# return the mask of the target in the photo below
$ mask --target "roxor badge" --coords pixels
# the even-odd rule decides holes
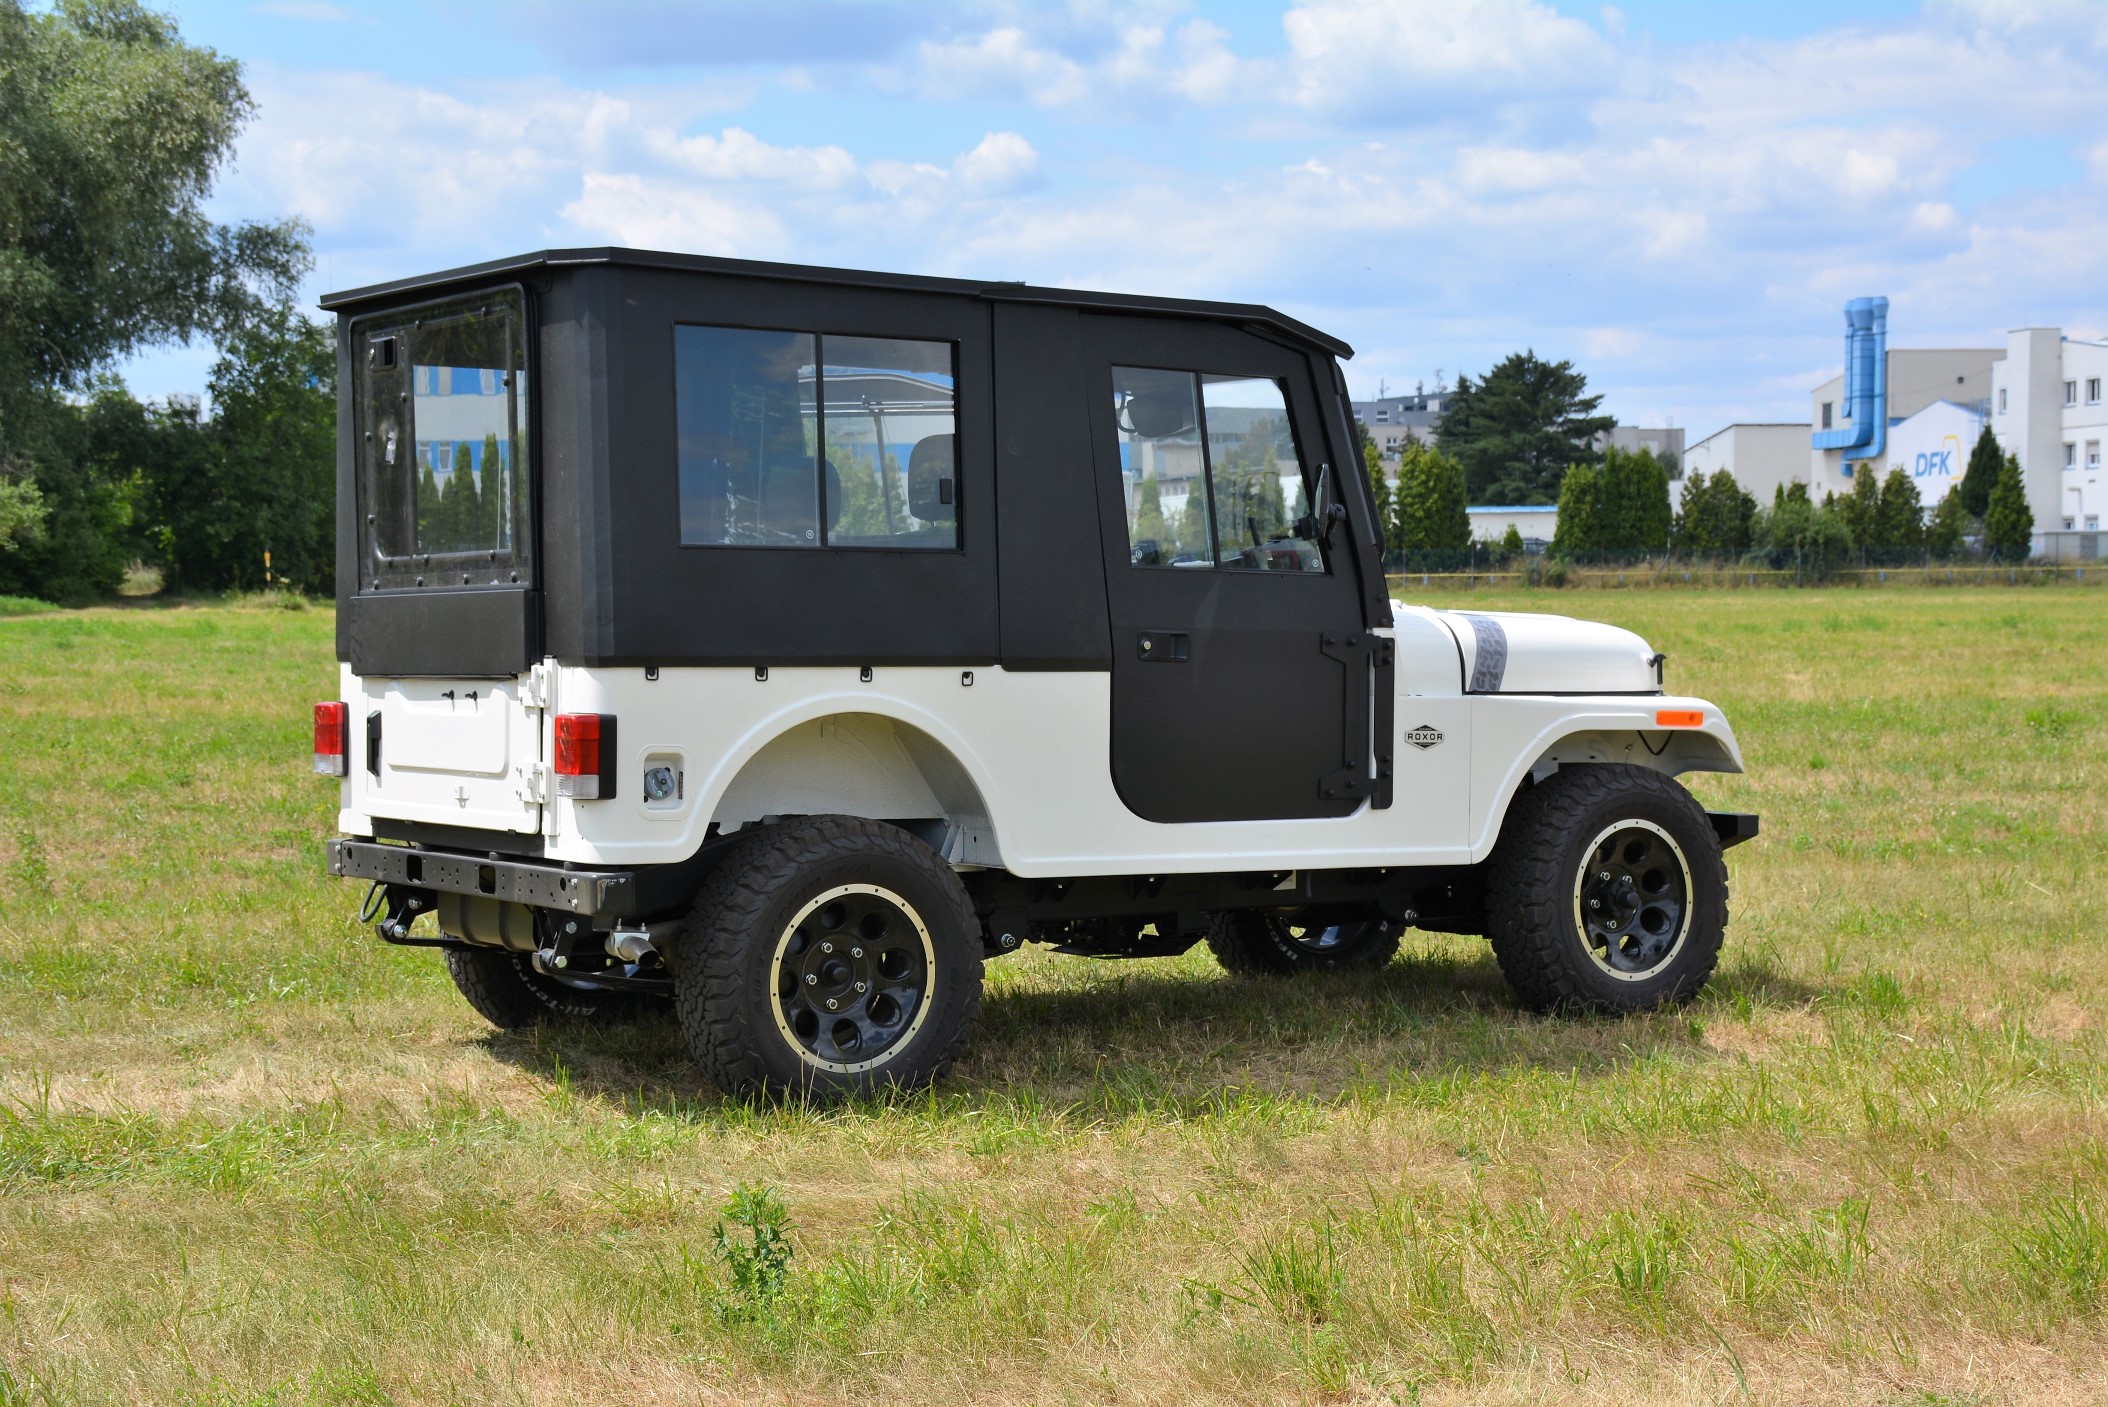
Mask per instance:
[[[1431,748],[1443,742],[1444,736],[1439,729],[1423,724],[1408,731],[1404,736],[1405,741],[1411,745],[1424,750]]]

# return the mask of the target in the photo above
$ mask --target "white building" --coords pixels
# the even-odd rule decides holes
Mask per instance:
[[[1541,548],[1552,540],[1557,525],[1557,505],[1498,506],[1473,506],[1466,509],[1475,542],[1496,544],[1503,540],[1511,526],[1515,527],[1527,546]]]
[[[1810,473],[1809,452],[1811,426],[1807,423],[1734,423],[1691,446],[1683,456],[1684,482],[1689,483],[1723,470],[1762,505],[1768,505],[1777,489],[1792,482],[1808,482]]]
[[[2103,441],[2108,439],[2108,405],[2104,405],[2103,383],[2108,377],[2108,342],[2070,339],[2054,328],[2024,328],[2009,332],[2006,353],[1993,372],[1991,426],[2002,448],[2020,460],[2037,532],[2098,533],[2108,512],[2108,494],[2101,471]]]

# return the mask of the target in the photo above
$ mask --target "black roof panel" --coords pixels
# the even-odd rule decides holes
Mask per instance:
[[[1178,316],[1256,325],[1297,342],[1343,358],[1354,355],[1347,343],[1263,305],[1152,297],[1033,286],[1025,284],[872,272],[607,247],[545,250],[323,295],[319,306],[330,311],[355,312],[365,305],[392,302],[402,294],[439,292],[451,286],[542,268],[596,264],[690,271],[744,277],[952,294],[998,301],[1063,305],[1088,310]]]

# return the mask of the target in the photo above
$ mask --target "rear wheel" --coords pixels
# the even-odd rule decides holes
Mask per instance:
[[[634,1014],[641,1004],[627,993],[582,990],[557,981],[533,969],[531,955],[504,949],[477,947],[444,949],[445,963],[454,983],[475,1010],[500,1029],[516,1030],[559,1019],[621,1018]]]
[[[1516,799],[1489,864],[1487,930],[1500,965],[1525,1005],[1533,1009],[1632,1012],[1688,1002],[1705,985],[1717,962],[1727,920],[1727,877],[1719,840],[1703,809],[1678,782],[1649,770],[1621,765],[1592,765],[1562,770]]]
[[[774,826],[732,854],[707,882],[669,958],[681,1031],[699,1064],[730,1095],[801,1093],[823,1097],[927,1085],[947,1071],[967,1041],[978,1013],[982,974],[981,926],[954,872],[928,845],[896,827],[855,818],[821,817]]]
[[[1397,951],[1404,925],[1380,918],[1334,924],[1304,923],[1300,919],[1253,911],[1234,911],[1213,915],[1206,941],[1223,968],[1238,975],[1284,975],[1296,972],[1380,968],[1388,964]]]

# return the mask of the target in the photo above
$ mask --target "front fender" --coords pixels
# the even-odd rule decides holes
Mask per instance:
[[[1485,859],[1496,843],[1509,806],[1527,777],[1563,766],[1614,763],[1642,766],[1673,776],[1696,771],[1738,773],[1745,770],[1738,742],[1721,709],[1706,700],[1673,696],[1506,696],[1475,696],[1472,706],[1473,783],[1470,852],[1474,862]],[[1699,723],[1663,725],[1662,715],[1698,714]]]

